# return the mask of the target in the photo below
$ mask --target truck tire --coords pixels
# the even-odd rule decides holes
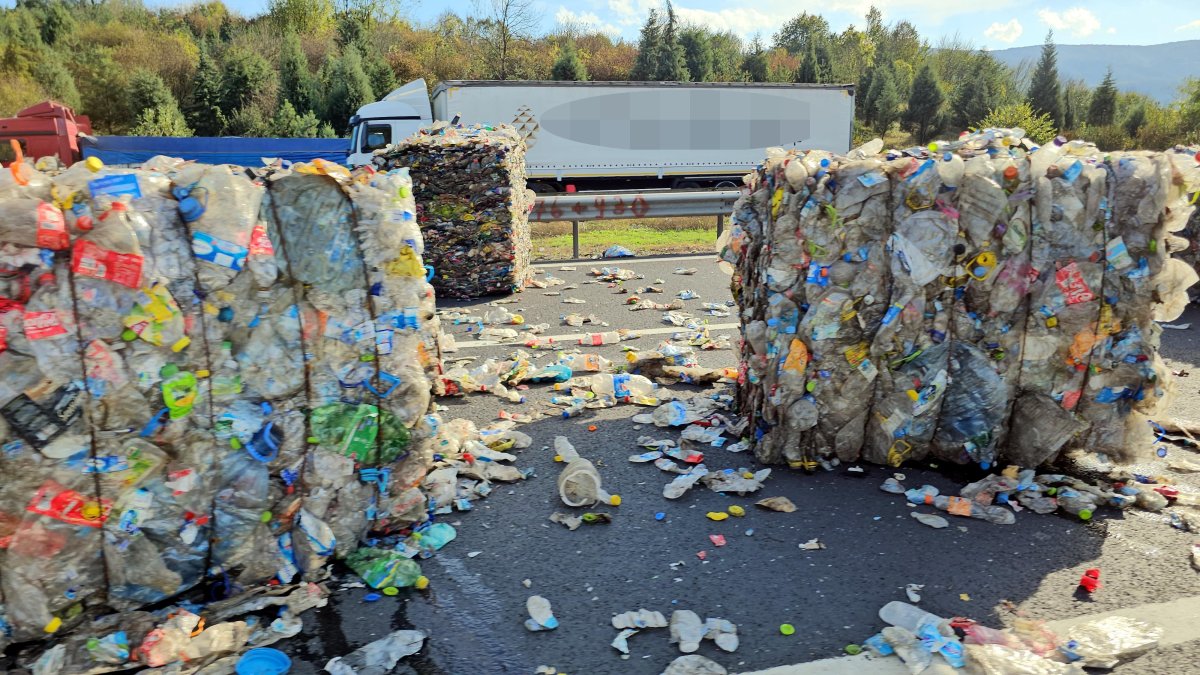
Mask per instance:
[[[527,183],[527,188],[533,191],[537,194],[553,194],[558,192],[554,184],[544,182],[536,181]]]

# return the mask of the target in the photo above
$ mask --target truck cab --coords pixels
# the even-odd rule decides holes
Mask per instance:
[[[54,101],[46,101],[21,110],[12,118],[0,119],[0,164],[6,166],[16,158],[10,141],[16,141],[23,156],[34,158],[54,156],[68,165],[80,159],[79,135],[92,133],[90,121],[86,116],[76,115],[71,108]]]
[[[370,163],[374,152],[413,134],[420,128],[432,124],[433,120],[428,88],[424,79],[418,79],[395,89],[379,101],[362,106],[350,120],[351,132],[351,145],[347,162],[351,167]]]

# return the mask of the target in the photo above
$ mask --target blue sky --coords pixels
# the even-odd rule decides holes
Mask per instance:
[[[825,0],[819,3],[796,0],[680,0],[673,5],[684,20],[720,29],[730,29],[747,38],[759,33],[767,40],[780,24],[801,10],[823,14],[837,31],[852,23],[862,27],[864,14],[871,3],[879,7],[888,23],[905,18],[935,43],[939,37],[957,35],[977,45],[993,49],[1041,43],[1048,29],[1054,28],[1057,42],[1064,44],[1150,44],[1200,38],[1200,2],[1184,0],[867,0]],[[575,20],[632,40],[650,8],[661,5],[663,0],[532,0],[544,32],[552,29],[559,20]],[[447,9],[463,14],[482,14],[489,0],[397,0],[407,14],[416,21],[429,21]],[[225,0],[226,4],[246,15],[259,13],[267,6],[267,0]],[[154,6],[181,4],[162,0],[147,0]]]

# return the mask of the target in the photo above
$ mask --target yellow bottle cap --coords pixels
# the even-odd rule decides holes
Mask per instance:
[[[104,168],[104,163],[100,158],[94,156],[86,158],[85,162],[85,167],[92,172],[98,172]]]
[[[415,587],[419,590],[425,590],[430,585],[430,580],[426,576],[422,575],[416,580]]]
[[[728,508],[728,512],[732,515],[736,517],[741,517],[745,515],[745,511],[743,507],[737,505],[733,505]]]
[[[716,521],[722,521],[728,518],[730,514],[723,512],[709,512],[705,515],[711,520]]]
[[[612,506],[618,506],[622,503],[622,498],[618,495],[611,495],[609,501]]]
[[[62,622],[61,618],[55,616],[48,622],[44,628],[44,632],[49,633],[55,633],[61,628]]]
[[[81,513],[84,518],[88,520],[98,520],[101,516],[101,509],[99,504],[95,502],[89,501],[84,504],[81,509]]]

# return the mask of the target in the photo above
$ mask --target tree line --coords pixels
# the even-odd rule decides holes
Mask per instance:
[[[90,116],[97,133],[148,135],[214,135],[324,137],[346,134],[349,117],[363,104],[379,99],[401,83],[421,77],[431,85],[450,79],[528,79],[852,83],[856,85],[856,141],[882,135],[889,144],[920,143],[976,126],[1020,126],[1041,143],[1059,134],[1095,140],[1103,149],[1161,148],[1200,137],[1200,80],[1186,83],[1177,102],[1166,106],[1137,93],[1119,91],[1111,75],[1095,89],[1058,71],[1052,36],[1048,36],[1037,66],[1008,67],[987,52],[955,38],[931,44],[910,21],[885,22],[880,11],[872,6],[861,23],[835,32],[822,16],[803,11],[785,22],[768,38],[741,39],[736,34],[681,22],[669,1],[651,11],[634,42],[623,41],[587,26],[561,24],[545,35],[536,32],[540,21],[531,0],[484,0],[478,13],[465,17],[449,12],[426,24],[405,17],[397,0],[272,0],[263,15],[242,18],[217,0],[175,8],[150,9],[137,0],[17,0],[13,8],[0,11],[0,117],[50,97]]]

